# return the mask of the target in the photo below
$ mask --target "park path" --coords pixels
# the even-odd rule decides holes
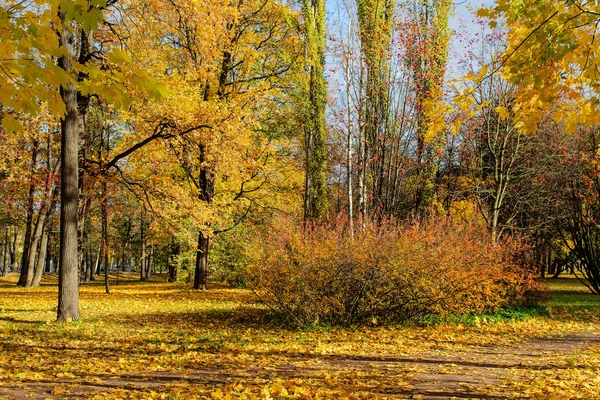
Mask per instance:
[[[510,398],[517,395],[506,390],[502,395],[492,396],[481,393],[480,389],[495,387],[497,392],[503,393],[498,388],[502,386],[503,381],[507,383],[532,371],[556,371],[556,376],[560,376],[560,370],[564,368],[562,361],[566,358],[575,357],[581,352],[591,347],[600,345],[600,335],[593,332],[583,332],[566,335],[565,337],[530,340],[511,347],[486,347],[466,352],[447,354],[444,358],[426,357],[414,361],[423,365],[424,371],[416,375],[414,395],[421,395],[423,399],[475,398],[496,399]]]
[[[214,387],[225,386],[234,381],[250,381],[256,379],[266,382],[278,380],[303,379],[326,387],[330,381],[344,382],[345,390],[330,398],[352,397],[352,393],[362,393],[358,398],[441,399],[470,399],[553,398],[549,396],[526,396],[511,389],[510,381],[521,378],[534,371],[550,371],[558,376],[565,367],[564,360],[600,345],[600,333],[588,331],[569,334],[561,337],[531,340],[508,346],[493,345],[472,347],[465,351],[430,350],[417,356],[365,356],[323,355],[300,353],[291,353],[279,358],[280,362],[268,366],[262,365],[238,370],[209,368],[205,369],[192,369],[181,374],[170,372],[151,372],[134,375],[99,376],[92,382],[81,383],[73,379],[58,379],[51,381],[33,381],[25,382],[17,387],[0,386],[0,399],[41,399],[92,398],[103,393],[124,389],[140,395],[133,398],[154,398],[149,394],[165,392],[170,388],[182,384]],[[289,398],[275,394],[271,398]],[[209,395],[189,398],[211,398]]]

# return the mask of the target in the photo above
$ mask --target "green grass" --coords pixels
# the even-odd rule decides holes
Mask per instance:
[[[549,307],[572,307],[595,308],[600,308],[600,295],[593,293],[587,288],[573,275],[566,275],[558,278],[551,278],[546,280],[549,286],[551,293],[551,299],[549,303]]]

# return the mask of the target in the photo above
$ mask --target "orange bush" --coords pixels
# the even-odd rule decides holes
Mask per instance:
[[[490,312],[502,307],[522,304],[532,300],[531,294],[540,292],[534,280],[534,270],[518,263],[522,249],[518,241],[508,240],[498,245],[492,245],[485,230],[473,224],[460,224],[445,220],[433,220],[425,224],[399,227],[390,222],[378,227],[371,226],[352,240],[348,237],[343,220],[303,227],[286,220],[259,237],[258,251],[250,268],[250,284],[261,299],[273,309],[292,321],[303,325],[319,322],[338,324],[351,324],[366,321],[400,321],[432,314],[457,314]]]

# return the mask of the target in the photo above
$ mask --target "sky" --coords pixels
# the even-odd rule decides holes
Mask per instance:
[[[475,10],[483,6],[492,6],[493,0],[457,0],[453,3],[454,7],[454,11],[449,21],[449,27],[456,32],[451,41],[450,50],[449,70],[450,75],[458,73],[457,68],[458,61],[466,55],[465,45],[470,38],[475,38],[477,34],[481,34],[482,28],[478,23],[474,14]],[[346,7],[344,4],[352,3],[356,0],[326,0],[327,14],[327,28],[330,35],[336,35],[340,30],[345,31],[347,22]],[[335,62],[331,55],[328,58],[328,62],[332,67]],[[396,0],[398,4],[403,0]]]
[[[469,40],[475,40],[486,27],[481,25],[474,14],[476,10],[482,7],[492,5],[494,1],[486,0],[465,0],[454,3],[455,10],[449,21],[449,27],[456,32],[451,41],[449,54],[450,58],[448,68],[448,75],[460,75],[458,68],[458,64],[459,60],[465,58],[467,50],[467,44]]]

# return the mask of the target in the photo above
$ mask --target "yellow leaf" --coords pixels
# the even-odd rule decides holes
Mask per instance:
[[[506,107],[500,106],[501,107],[496,107],[495,110],[497,112],[499,116],[502,120],[506,120],[509,116],[509,113]]]
[[[4,114],[1,121],[1,125],[6,131],[11,133],[15,133],[23,131],[23,127],[21,123],[16,119],[10,115],[6,114]]]

